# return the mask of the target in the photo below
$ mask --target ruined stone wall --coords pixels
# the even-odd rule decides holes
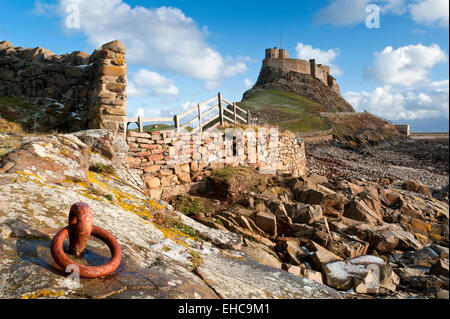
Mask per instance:
[[[308,61],[297,59],[290,59],[272,58],[270,59],[265,59],[263,63],[263,67],[268,67],[279,68],[285,71],[292,71],[305,74],[311,74],[311,71],[310,64]]]
[[[239,150],[233,146],[233,139],[227,138],[224,132],[214,131],[218,134],[205,135],[192,138],[190,133],[175,133],[171,131],[161,132],[141,133],[129,131],[126,136],[129,148],[127,161],[130,169],[141,175],[149,190],[175,186],[193,182],[202,170],[220,168],[226,165],[239,166],[246,166],[260,169],[262,173],[267,172],[271,165],[260,163],[256,141],[243,135],[242,139],[234,140],[234,144],[242,142],[243,149]],[[269,134],[267,138],[267,154],[277,156],[275,173],[282,174],[290,174],[294,176],[306,175],[306,162],[304,142],[298,139],[291,133],[280,133],[278,137],[279,142],[275,144],[275,138],[271,143]],[[228,163],[222,163],[215,155],[218,151],[225,152],[228,157]],[[224,143],[217,143],[217,138],[222,138]],[[178,160],[175,155],[181,156]]]
[[[400,134],[408,136],[410,135],[410,125],[404,124],[398,124],[400,125],[395,125]]]
[[[36,98],[43,98],[43,112],[52,111],[41,115],[46,116],[54,116],[57,124],[66,123],[68,132],[86,129],[106,128],[116,131],[126,118],[126,88],[127,84],[125,54],[125,46],[119,41],[114,41],[106,44],[91,54],[77,51],[70,54],[57,55],[50,51],[41,47],[25,49],[21,47],[16,47],[4,40],[0,45],[0,95],[21,96]]]

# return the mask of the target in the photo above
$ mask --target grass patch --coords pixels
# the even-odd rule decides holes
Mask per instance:
[[[238,103],[238,106],[255,111],[262,110],[269,108],[272,110],[276,109],[278,112],[282,112],[286,115],[302,115],[306,113],[318,113],[326,111],[324,107],[300,95],[285,91],[277,90],[263,90],[255,92],[249,99]]]
[[[203,259],[198,252],[191,250],[188,252],[191,254],[191,258],[192,266],[194,271],[201,265],[204,263]]]
[[[331,127],[325,120],[320,117],[320,112],[327,112],[324,107],[300,95],[290,92],[278,90],[259,90],[250,97],[242,102],[238,103],[239,106],[250,111],[254,117],[256,117],[270,125],[275,125],[287,130],[294,132],[312,132],[329,130]]]
[[[179,216],[176,216],[173,212],[167,211],[159,211],[154,214],[153,221],[155,224],[166,228],[170,228],[175,229],[191,237],[196,238],[200,238],[198,232],[193,228],[184,224]]]
[[[186,196],[180,196],[178,197],[177,197],[174,203],[174,208],[178,211],[190,217],[205,213],[205,208],[203,204],[203,201],[199,198],[193,198]]]
[[[215,186],[214,193],[221,197],[235,201],[243,196],[244,194],[257,189],[258,186],[267,184],[268,176],[259,174],[256,170],[246,167],[236,167],[226,166],[225,168],[213,170],[210,178]]]
[[[106,194],[104,197],[109,201],[113,201],[114,199],[113,195],[109,194]]]
[[[325,120],[318,116],[302,116],[302,118],[294,121],[280,124],[281,127],[290,131],[295,132],[309,132],[324,131],[328,130],[333,127],[325,121]]]
[[[91,166],[90,166],[89,170],[93,172],[101,174],[114,175],[115,173],[115,168],[111,165],[107,165],[99,163],[96,164]]]

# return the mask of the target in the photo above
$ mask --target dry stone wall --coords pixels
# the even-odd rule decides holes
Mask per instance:
[[[17,47],[6,41],[0,42],[0,95],[42,98],[43,102],[43,116],[50,116],[55,117],[56,124],[67,123],[67,131],[104,128],[117,131],[126,118],[126,101],[127,71],[124,45],[119,41],[113,41],[106,44],[91,54],[77,51],[70,54],[57,55],[50,51],[41,47],[25,49],[21,47]]]
[[[260,169],[260,173],[268,173],[289,174],[295,176],[305,175],[306,170],[305,146],[303,141],[288,133],[276,135],[265,134],[266,144],[258,147],[258,131],[253,135],[240,134],[230,135],[223,131],[212,130],[203,133],[194,135],[187,133],[176,133],[172,131],[141,133],[129,131],[126,135],[129,149],[127,161],[129,167],[142,177],[148,189],[152,190],[177,186],[195,181],[203,170],[222,168],[226,165],[237,166],[246,166]],[[269,170],[275,166],[274,171]],[[262,160],[263,156],[268,160]]]

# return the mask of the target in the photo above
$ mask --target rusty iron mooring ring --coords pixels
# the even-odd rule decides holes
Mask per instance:
[[[108,275],[115,271],[121,263],[122,255],[122,250],[117,240],[107,231],[99,227],[92,224],[92,213],[89,206],[83,203],[76,203],[71,209],[69,219],[69,225],[58,232],[53,239],[51,245],[51,253],[56,263],[66,271],[68,265],[75,265],[79,270],[80,277],[87,278],[96,278]],[[106,243],[111,252],[111,259],[107,264],[100,266],[87,266],[79,264],[71,260],[65,253],[63,249],[63,243],[70,236],[70,244],[69,251],[75,255],[81,256],[85,248],[90,235],[95,237]]]

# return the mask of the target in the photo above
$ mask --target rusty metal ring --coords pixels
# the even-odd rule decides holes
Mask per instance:
[[[86,266],[77,263],[68,258],[63,249],[63,242],[69,237],[70,225],[57,232],[51,244],[51,253],[56,263],[65,270],[70,265],[76,265],[79,269],[80,277],[87,278],[96,278],[108,275],[116,270],[121,263],[122,253],[120,245],[114,237],[108,232],[100,227],[94,226],[92,228],[91,235],[106,243],[110,250],[112,255],[111,259],[107,264],[99,266]]]
[[[53,239],[51,245],[51,253],[56,263],[65,270],[69,265],[73,265],[78,268],[80,277],[89,278],[96,278],[108,275],[117,269],[121,262],[122,254],[121,248],[117,240],[107,231],[97,226],[93,225],[93,214],[91,209],[88,204],[80,202],[73,205],[70,210],[69,217],[69,225],[58,232]],[[69,253],[78,257],[82,255],[86,248],[88,240],[91,235],[106,243],[111,253],[111,259],[107,264],[100,266],[87,266],[76,263],[67,257],[63,249],[63,243],[69,236]]]

